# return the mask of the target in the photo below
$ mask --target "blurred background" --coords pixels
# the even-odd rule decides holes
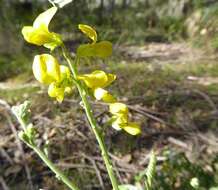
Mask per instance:
[[[157,157],[157,168],[154,184],[154,189],[163,190],[218,190],[218,54],[218,0],[212,0],[68,0],[55,0],[57,4],[63,6],[55,16],[49,26],[50,30],[62,35],[65,43],[73,55],[79,44],[87,43],[87,39],[79,32],[77,25],[81,23],[90,25],[97,29],[99,40],[108,40],[112,42],[114,51],[112,56],[105,60],[94,59],[82,61],[79,69],[82,74],[99,69],[116,74],[117,79],[110,88],[111,92],[117,96],[119,100],[129,105],[132,119],[140,121],[142,128],[142,134],[135,137],[116,131],[109,126],[107,122],[110,116],[105,106],[92,101],[98,123],[105,128],[106,143],[117,175],[121,183],[142,184],[151,149],[155,150]],[[82,109],[79,105],[79,98],[76,90],[60,104],[47,96],[47,87],[41,85],[33,78],[31,66],[34,55],[49,52],[45,48],[32,45],[25,42],[21,34],[22,26],[31,25],[38,14],[52,6],[47,0],[0,0],[0,190],[36,190],[40,189],[49,190],[63,190],[68,188],[63,186],[33,152],[18,139],[16,134],[20,130],[19,125],[10,112],[10,107],[21,103],[25,100],[31,100],[32,120],[39,132],[37,141],[38,145],[45,149],[51,159],[76,181],[83,190],[111,190],[110,183],[94,137],[89,127]],[[55,54],[61,63],[65,64],[59,53],[56,49]]]

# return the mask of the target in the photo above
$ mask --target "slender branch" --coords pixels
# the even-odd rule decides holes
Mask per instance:
[[[26,116],[28,112],[28,106],[27,102],[24,102],[24,104],[20,104],[22,105],[12,107],[12,111],[17,118],[23,128],[23,130],[18,134],[19,138],[37,153],[38,155],[51,170],[55,173],[57,178],[67,185],[71,190],[79,190],[79,188],[57,167],[55,165],[46,155],[40,148],[39,149],[35,143],[35,137],[36,133],[35,129],[32,124],[33,123],[27,123],[25,115]]]
[[[60,169],[56,167],[48,158],[39,148],[35,146],[31,146],[31,147],[38,155],[45,163],[56,175],[57,179],[58,178],[66,184],[70,189],[75,190],[79,190],[79,188],[70,180],[69,179],[63,172],[59,170]]]
[[[97,124],[95,119],[89,102],[87,98],[87,92],[85,88],[80,81],[77,81],[76,85],[77,87],[82,100],[87,117],[93,131],[95,135],[99,145],[103,159],[105,163],[106,167],[108,173],[114,190],[119,190],[118,186],[118,182],[115,176],[113,169],[113,167],[110,160],[105,144],[100,131]],[[62,46],[62,49],[63,55],[65,58],[70,68],[74,78],[75,78],[76,81],[78,76],[76,64],[77,65],[79,61],[79,59],[80,58],[76,57],[74,64],[71,58],[69,53],[65,47],[66,46]]]

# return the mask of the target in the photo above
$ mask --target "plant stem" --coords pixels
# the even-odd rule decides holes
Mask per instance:
[[[62,51],[65,58],[69,66],[74,77],[77,81],[76,84],[77,87],[82,100],[85,111],[89,122],[91,126],[96,138],[98,143],[101,150],[101,153],[106,166],[107,171],[113,187],[113,190],[119,190],[118,186],[118,182],[113,170],[113,167],[110,160],[105,144],[100,131],[97,124],[95,119],[89,102],[87,98],[87,94],[86,90],[83,86],[82,84],[77,78],[77,65],[79,61],[79,58],[76,57],[74,65],[73,62],[68,51],[67,50],[63,45],[62,47]]]
[[[55,173],[58,178],[59,179],[63,182],[72,190],[79,190],[79,189],[68,177],[53,164],[43,152],[44,151],[41,151],[39,147],[29,145],[38,155],[51,170]]]

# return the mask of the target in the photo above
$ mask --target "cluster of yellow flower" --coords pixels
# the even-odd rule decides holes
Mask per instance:
[[[80,80],[89,88],[93,95],[97,100],[101,100],[109,104],[110,112],[112,115],[112,125],[115,129],[119,130],[123,129],[127,132],[132,135],[136,135],[141,132],[140,127],[137,123],[131,122],[128,121],[128,109],[126,105],[122,103],[116,102],[116,98],[114,97],[106,90],[104,88],[111,84],[116,78],[116,76],[112,74],[108,74],[101,70],[97,70],[89,74],[79,75],[75,78],[72,76],[68,67],[63,65],[60,65],[57,60],[52,55],[48,54],[43,54],[35,56],[33,63],[33,72],[36,79],[43,84],[49,85],[48,90],[49,96],[57,99],[57,101],[62,102],[64,98],[65,93],[71,93],[74,81]],[[32,26],[27,26],[23,27],[22,32],[25,40],[30,43],[41,46],[42,45],[51,50],[54,50],[56,47],[64,45],[60,35],[49,31],[48,27],[51,20],[57,11],[57,7],[53,7],[42,13],[37,17]],[[112,52],[112,45],[110,42],[106,41],[97,42],[97,34],[95,30],[91,27],[87,25],[80,24],[79,29],[88,37],[92,40],[92,43],[85,44],[81,45],[77,48],[76,56],[79,58],[86,57],[97,57],[104,58],[110,56]]]
[[[70,93],[72,90],[72,81],[69,68],[63,65],[60,65],[56,59],[52,55],[48,54],[42,54],[40,55],[36,55],[34,59],[32,69],[33,69],[33,73],[36,79],[43,84],[49,85],[48,89],[48,93],[50,97],[56,98],[59,102],[63,101],[65,93]],[[53,50],[57,47],[63,44],[61,37],[59,34],[49,31],[48,27],[51,20],[57,11],[57,7],[53,7],[40,14],[35,20],[32,26],[27,26],[23,27],[22,32],[25,40],[30,43],[40,46],[42,45],[47,48]]]
[[[57,101],[62,102],[64,98],[64,94],[66,93],[70,93],[72,90],[72,86],[73,82],[71,76],[70,71],[68,67],[64,65],[60,65],[58,62],[52,55],[48,54],[42,54],[40,55],[36,55],[34,59],[32,69],[33,69],[33,73],[36,79],[43,84],[49,85],[48,89],[48,93],[50,97],[53,97],[57,99]]]

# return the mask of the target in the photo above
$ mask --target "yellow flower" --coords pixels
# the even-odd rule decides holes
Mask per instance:
[[[121,116],[116,116],[112,117],[112,121],[114,118],[114,121],[112,123],[112,127],[117,130],[121,130],[122,129],[126,131],[128,133],[132,135],[137,135],[141,133],[141,129],[139,125],[140,124],[138,124],[134,122],[128,122],[128,120],[127,115],[119,115]]]
[[[115,103],[113,103],[109,105],[109,111],[111,114],[119,116],[120,115],[128,115],[128,108],[125,104],[117,102]]]
[[[117,130],[121,130],[123,125],[126,125],[128,122],[128,118],[127,114],[122,114],[118,116],[115,116],[117,115],[112,116],[112,127]]]
[[[62,102],[64,98],[65,94],[69,94],[72,93],[72,84],[70,83],[66,83],[66,85],[63,81],[61,82],[53,82],[49,85],[48,90],[48,95],[53,98],[57,98],[55,99],[59,102]]]
[[[140,127],[137,123],[133,122],[129,122],[128,119],[128,109],[126,105],[122,103],[116,102],[118,103],[113,103],[109,105],[109,110],[111,114],[112,112],[112,127],[117,130],[121,130],[122,129],[126,131],[128,133],[132,135],[137,135],[141,133],[141,129]]]
[[[72,92],[72,82],[70,74],[70,71],[68,67],[63,65],[59,65],[58,61],[51,55],[49,54],[41,54],[43,55],[39,55],[35,56],[33,63],[33,73],[36,79],[41,83],[49,85],[48,92],[49,96],[57,99],[57,101],[62,102],[64,98],[65,93],[69,93],[68,94]]]
[[[97,88],[95,89],[94,90],[94,97],[98,100],[102,100],[107,103],[112,103],[116,101],[116,99],[110,94],[109,93],[109,92],[101,88]]]
[[[60,35],[56,33],[52,32],[49,31],[48,27],[51,20],[55,14],[57,10],[57,8],[55,7],[53,7],[40,14],[35,20],[33,24],[33,26],[24,26],[22,30],[22,34],[23,34],[25,40],[30,43],[40,46],[42,45],[52,50],[63,43],[62,42]]]
[[[77,56],[80,57],[94,57],[105,58],[111,55],[112,53],[112,43],[108,41],[102,41],[97,43],[97,34],[95,30],[91,27],[87,25],[81,24],[78,25],[79,29],[87,36],[91,39],[92,39],[92,44],[86,44],[80,45],[77,49]]]
[[[62,102],[64,98],[64,96],[65,88],[63,87],[58,87],[57,83],[54,82],[50,84],[48,90],[48,95],[51,97],[56,98],[58,102]]]
[[[68,67],[63,65],[60,65],[60,80],[52,83],[49,86],[48,91],[48,95],[51,97],[56,98],[56,99],[58,102],[62,102],[65,94],[68,94],[72,93],[72,82],[70,77],[70,71]]]
[[[35,56],[33,63],[32,70],[33,68],[33,73],[36,79],[40,82],[44,84],[49,84],[55,81],[59,81],[61,79],[60,72],[60,67],[58,62],[54,57],[49,54],[41,54],[43,55],[39,55]]]
[[[83,80],[88,87],[92,89],[101,88],[108,86],[109,84],[113,82],[116,78],[116,76],[112,74],[107,74],[103,71],[97,70],[95,71],[90,74],[86,74],[78,76],[79,81],[80,80]]]
[[[95,30],[90,26],[82,24],[79,24],[78,27],[81,31],[89,37],[93,42],[94,43],[98,42],[97,41],[97,34]]]

